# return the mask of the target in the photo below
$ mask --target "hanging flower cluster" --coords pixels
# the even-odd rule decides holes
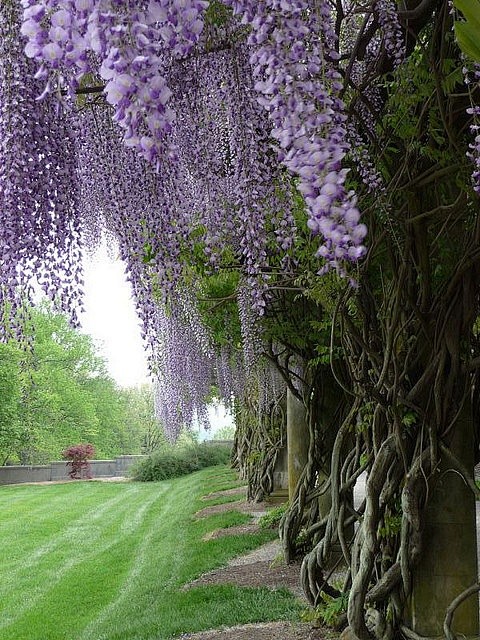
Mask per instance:
[[[341,165],[348,147],[346,140],[344,106],[338,96],[342,86],[340,75],[331,63],[339,57],[335,47],[336,38],[329,3],[323,0],[313,10],[308,0],[263,0],[255,3],[244,0],[230,0],[235,12],[252,28],[248,43],[254,48],[250,59],[256,81],[255,88],[260,94],[259,101],[268,111],[273,125],[272,136],[278,143],[280,159],[294,175],[299,176],[299,189],[305,197],[309,216],[308,225],[312,232],[323,236],[324,241],[317,254],[325,259],[327,267],[333,267],[343,273],[345,262],[358,260],[366,252],[363,243],[367,228],[360,221],[355,195],[344,187],[348,172]]]
[[[158,375],[156,387],[156,414],[170,440],[175,441],[184,426],[192,425],[195,420],[202,426],[208,429],[209,421],[204,399],[209,395],[214,380],[213,376],[215,361],[209,337],[196,310],[195,297],[192,291],[181,291],[171,297],[168,308],[158,308],[159,329],[158,334],[159,345],[157,353],[158,363]]]
[[[475,124],[471,125],[470,129],[474,137],[474,142],[469,144],[470,152],[467,154],[474,164],[475,168],[472,174],[473,187],[476,193],[480,196],[480,121],[480,108],[479,106],[468,109],[468,113],[473,115],[475,119]]]
[[[230,103],[231,123],[230,145],[235,158],[233,201],[237,219],[237,249],[246,281],[249,300],[247,304],[257,316],[263,314],[266,303],[266,291],[268,283],[267,228],[267,221],[273,213],[282,210],[276,198],[276,193],[280,186],[280,175],[279,166],[271,147],[270,130],[267,115],[257,101],[253,86],[251,72],[245,54],[238,52],[235,61],[235,81],[230,80],[229,89],[232,99]]]
[[[123,145],[118,134],[118,129],[113,125],[105,108],[91,107],[79,115],[81,133],[77,141],[78,169],[82,198],[82,216],[92,242],[101,237],[102,228],[116,238],[120,256],[127,266],[127,272],[143,328],[143,335],[150,354],[155,354],[157,325],[157,300],[173,289],[179,278],[181,271],[180,248],[181,238],[179,234],[184,226],[181,216],[183,210],[178,205],[181,201],[174,177],[165,165],[160,173],[155,172],[152,166],[146,163],[131,149]]]
[[[231,76],[235,57],[230,49],[214,55],[205,55],[182,62],[181,72],[171,83],[174,88],[179,114],[173,134],[174,143],[177,150],[176,174],[182,182],[182,192],[189,201],[185,203],[185,210],[189,212],[190,232],[197,233],[201,229],[204,257],[213,270],[220,264],[225,247],[231,247],[236,232],[235,217],[230,204],[233,200],[234,180],[233,176],[236,159],[232,157],[230,138],[230,106],[234,100],[229,91],[228,80]]]
[[[309,225],[314,234],[321,233],[326,241],[318,253],[330,264],[341,270],[342,262],[357,260],[364,252],[362,242],[366,229],[360,222],[354,194],[345,190],[346,171],[340,168],[346,149],[343,106],[337,95],[341,87],[339,74],[330,65],[321,82],[319,72],[336,57],[334,32],[328,2],[321,2],[318,11],[311,11],[307,1],[269,2],[229,2],[242,19],[253,26],[250,42],[256,49],[251,58],[257,89],[262,95],[259,101],[268,110],[274,125],[272,135],[279,143],[280,157],[293,174],[301,177],[300,189],[305,196],[309,212]],[[49,66],[62,79],[71,78],[75,87],[84,75],[92,70],[90,60],[95,59],[99,74],[106,82],[105,92],[108,100],[115,108],[114,118],[125,130],[124,142],[158,165],[165,155],[176,156],[176,150],[169,139],[175,115],[169,104],[172,92],[165,77],[170,59],[187,55],[203,29],[202,13],[209,3],[201,1],[150,0],[149,4],[128,2],[121,6],[111,0],[22,0],[25,7],[23,33],[28,38],[27,53],[42,63],[39,75],[45,75]],[[282,233],[281,244],[288,247],[288,236]],[[62,75],[65,69],[74,69],[75,73]]]
[[[245,386],[245,373],[237,354],[231,344],[227,345],[221,345],[216,355],[215,372],[220,397],[227,410],[233,412],[235,398],[242,397]],[[240,369],[242,375],[238,375]]]
[[[153,366],[171,373],[163,378],[163,395],[169,380],[189,380],[201,390],[216,366],[227,396],[244,393],[245,379],[262,346],[258,319],[268,302],[268,290],[275,270],[294,267],[296,231],[292,203],[297,186],[305,200],[309,229],[323,241],[317,252],[327,266],[344,274],[349,263],[362,258],[366,228],[361,222],[355,194],[348,189],[345,160],[353,161],[369,192],[382,192],[382,181],[362,143],[374,134],[383,98],[374,82],[364,89],[349,126],[341,96],[344,88],[340,68],[357,88],[365,83],[384,51],[399,65],[406,51],[394,0],[370,0],[360,14],[358,2],[344,0],[342,20],[329,0],[224,0],[222,9],[229,18],[214,27],[206,0],[17,0],[24,10],[21,34],[14,1],[0,4],[0,194],[5,218],[0,233],[3,297],[13,305],[18,287],[26,287],[35,272],[49,297],[61,296],[64,309],[73,309],[77,303],[76,286],[80,279],[80,220],[86,243],[94,243],[103,230],[116,239],[120,256],[125,262]],[[215,359],[198,335],[200,330],[193,300],[180,293],[192,279],[192,260],[208,273],[227,264],[242,273],[238,297],[244,347]],[[198,397],[178,383],[185,400],[165,395],[163,412],[174,433],[200,409]],[[349,66],[346,54],[363,26],[374,31],[362,58]],[[474,181],[480,184],[478,107],[472,106],[474,140],[470,158],[476,163]],[[58,94],[87,90],[92,84],[104,94],[56,104]],[[174,361],[183,349],[190,362],[202,363],[200,379]],[[339,20],[345,22],[339,42],[335,33]]]
[[[470,131],[472,135],[473,142],[468,145],[470,150],[466,156],[473,162],[475,168],[472,174],[472,181],[475,192],[480,195],[480,106],[473,103],[472,99],[472,106],[467,109],[467,113],[472,117],[472,123],[470,126]],[[473,91],[480,92],[480,63],[475,63],[471,69],[465,66],[463,68],[464,79],[472,97]]]
[[[358,172],[369,193],[374,193],[379,194],[385,192],[385,185],[382,177],[372,160],[364,142],[353,122],[348,123],[348,137],[350,144],[350,156],[355,163]]]
[[[47,296],[71,316],[72,322],[76,324],[80,303],[82,278],[80,252],[80,218],[78,214],[78,187],[75,155],[71,153],[76,142],[68,109],[60,109],[53,98],[43,101],[36,100],[41,84],[34,76],[32,65],[23,53],[23,44],[20,38],[20,16],[13,2],[1,2],[0,7],[0,207],[2,218],[0,229],[0,268],[2,284],[0,291],[0,301],[4,310],[6,306],[12,320],[24,301],[24,296],[33,293],[29,289],[35,279]]]
[[[152,0],[148,3],[131,0],[121,3],[111,0],[22,0],[24,11],[23,35],[28,38],[25,53],[42,65],[36,75],[47,78],[56,77],[60,87],[68,85],[71,91],[77,89],[85,75],[96,71],[106,83],[104,91],[108,101],[115,109],[114,119],[124,130],[124,142],[135,149],[148,160],[159,164],[168,154],[174,154],[167,141],[176,115],[168,104],[172,94],[165,77],[170,57],[180,58],[188,54],[197,40],[203,28],[202,14],[209,4],[203,0]],[[50,78],[44,91],[51,91]]]
[[[381,27],[383,38],[383,43],[386,51],[393,61],[395,67],[402,63],[405,58],[406,53],[405,44],[405,39],[403,35],[403,31],[398,18],[397,3],[393,0],[376,0],[375,9],[378,16],[378,20]]]

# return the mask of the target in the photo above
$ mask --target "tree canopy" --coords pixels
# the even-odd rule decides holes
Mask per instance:
[[[106,371],[105,361],[100,357],[90,336],[81,333],[70,326],[65,316],[51,311],[45,306],[31,312],[31,322],[29,332],[30,349],[25,352],[24,345],[12,339],[0,347],[0,460],[25,464],[38,464],[60,459],[61,451],[71,445],[80,442],[93,442],[98,458],[107,458],[125,453],[141,453],[160,428],[156,422],[154,430],[153,395],[151,389],[120,389]]]

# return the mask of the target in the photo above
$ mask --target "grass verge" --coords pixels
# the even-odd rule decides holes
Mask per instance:
[[[153,483],[122,483],[76,482],[54,485],[0,487],[0,536],[0,637],[4,640],[163,640],[182,633],[242,623],[297,617],[299,607],[288,592],[218,586],[182,590],[182,585],[211,569],[223,565],[232,557],[256,547],[274,536],[270,530],[247,536],[230,536],[202,542],[202,538],[208,531],[248,521],[248,517],[234,511],[194,521],[193,513],[209,504],[200,498],[207,493],[235,486],[233,473],[225,468],[213,467],[176,480]]]

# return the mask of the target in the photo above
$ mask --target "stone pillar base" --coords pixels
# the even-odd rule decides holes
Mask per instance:
[[[273,491],[270,495],[266,497],[265,502],[268,504],[272,504],[279,505],[288,502],[288,489],[281,490]]]

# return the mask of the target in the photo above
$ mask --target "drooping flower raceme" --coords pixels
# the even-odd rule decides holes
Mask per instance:
[[[23,303],[33,281],[37,281],[47,296],[70,315],[73,323],[77,323],[77,313],[81,307],[81,287],[82,281],[80,251],[80,218],[78,214],[78,187],[75,155],[71,152],[75,145],[75,135],[72,130],[70,114],[67,109],[59,108],[54,96],[41,102],[36,99],[43,84],[34,78],[34,67],[22,52],[24,44],[20,38],[20,13],[13,2],[1,2],[0,7],[0,207],[2,218],[0,226],[0,269],[1,277],[0,300],[14,316]]]
[[[385,192],[385,185],[381,175],[374,165],[372,160],[366,148],[366,146],[353,122],[348,123],[348,137],[350,144],[350,156],[355,161],[358,172],[367,188],[368,193],[375,193],[378,195]]]
[[[378,19],[381,27],[383,38],[383,43],[386,51],[392,59],[396,67],[405,59],[406,52],[405,49],[405,40],[398,17],[397,4],[394,0],[376,0],[375,9],[378,15]]]
[[[194,292],[184,290],[175,292],[169,302],[168,309],[162,306],[158,308],[159,331],[158,336],[159,343],[158,354],[158,375],[156,389],[156,413],[168,437],[174,442],[184,425],[192,425],[194,420],[207,429],[209,425],[205,402],[214,381],[215,360],[209,337],[196,310]]]
[[[96,72],[105,83],[105,94],[109,103],[115,108],[114,120],[123,128],[125,143],[135,149],[148,160],[160,164],[166,156],[175,154],[168,141],[175,115],[169,104],[172,93],[166,81],[165,74],[171,58],[178,59],[188,54],[197,40],[203,28],[202,14],[209,4],[204,0],[151,0],[147,3],[128,0],[122,3],[111,0],[22,0],[24,11],[22,33],[27,39],[26,54],[41,64],[38,75],[47,79],[46,92],[51,91],[55,84],[75,91],[86,75]]]
[[[249,43],[253,50],[250,60],[257,80],[255,87],[260,94],[259,101],[268,111],[273,125],[272,136],[278,142],[279,158],[293,174],[299,177],[299,188],[305,198],[309,215],[308,226],[314,234],[321,234],[324,241],[318,252],[328,267],[333,267],[343,273],[345,262],[358,260],[365,252],[363,241],[367,228],[361,223],[355,195],[344,187],[348,171],[341,166],[348,147],[346,139],[344,105],[338,96],[342,87],[340,75],[332,63],[339,57],[335,49],[336,40],[329,3],[325,1],[312,3],[307,0],[264,0],[257,2],[246,0],[230,0],[230,4],[243,21],[252,27]]]
[[[471,106],[467,109],[467,113],[472,117],[472,123],[470,126],[470,130],[473,140],[469,145],[469,149],[467,156],[474,165],[474,170],[472,174],[472,181],[475,192],[480,196],[480,105],[474,103],[471,98]],[[467,66],[463,66],[463,71],[465,82],[471,96],[480,90],[480,63],[475,63],[470,70]]]

